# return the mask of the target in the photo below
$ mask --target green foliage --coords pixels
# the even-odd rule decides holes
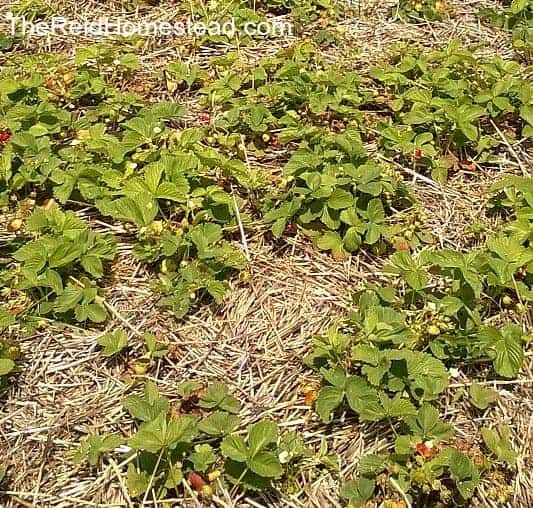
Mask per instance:
[[[121,445],[122,439],[116,435],[92,435],[94,436],[89,436],[82,441],[79,448],[73,456],[73,461],[78,464],[80,464],[86,461],[92,466],[97,466],[99,463],[103,454],[110,452]]]
[[[479,58],[469,50],[460,48],[457,43],[452,43],[446,49],[416,55],[409,52],[401,55],[397,63],[370,69],[371,76],[384,86],[384,91],[390,98],[386,103],[392,117],[381,126],[381,146],[398,157],[402,161],[430,171],[435,178],[444,180],[452,164],[447,156],[450,148],[456,153],[466,153],[467,159],[475,159],[478,163],[490,160],[494,151],[504,141],[494,127],[494,122],[501,122],[505,118],[512,120],[505,135],[530,137],[533,131],[529,112],[532,100],[531,85],[524,76],[524,69],[515,61],[504,61],[499,56],[489,60]]]
[[[0,201],[6,203],[13,192],[23,193],[28,186],[46,196],[51,194],[62,204],[75,200],[96,208],[100,214],[135,227],[138,241],[134,247],[134,254],[151,265],[161,260],[161,281],[154,287],[163,293],[161,304],[173,310],[178,317],[183,317],[197,301],[212,299],[221,303],[227,287],[226,279],[245,264],[241,252],[224,238],[226,229],[236,226],[235,214],[244,201],[219,185],[219,174],[240,186],[251,183],[247,167],[206,146],[203,141],[207,134],[200,127],[175,131],[164,123],[183,114],[184,109],[177,104],[163,102],[144,108],[137,96],[119,92],[109,85],[99,70],[118,58],[115,51],[96,45],[79,51],[76,59],[78,67],[63,74],[1,77],[2,124],[13,135],[0,154]],[[66,237],[54,223],[61,221],[74,221],[73,211],[67,211],[64,219],[50,216],[60,211],[45,213],[38,208],[25,229],[36,232],[48,228],[57,237],[51,246],[49,239],[40,239],[24,246],[15,259],[26,264],[23,270],[27,286],[51,287],[59,303],[39,303],[40,314],[73,312],[76,320],[102,321],[106,316],[105,308],[93,300],[98,291],[91,279],[70,280],[66,288],[61,288],[55,264],[40,266],[41,249],[45,247],[66,253],[63,271],[66,275],[78,257],[82,269],[95,279],[103,276],[103,261],[110,258],[112,240],[87,230],[87,238]],[[137,68],[133,55],[119,55],[120,66],[129,71]],[[40,271],[30,274],[28,266],[35,266]]]
[[[283,169],[283,175],[277,187],[261,198],[259,202],[264,221],[269,224],[276,239],[298,228],[311,238],[318,248],[331,251],[338,258],[345,257],[363,245],[372,246],[377,250],[402,232],[402,224],[391,225],[389,218],[393,209],[406,209],[413,205],[414,199],[395,171],[371,160],[364,147],[364,129],[360,108],[367,99],[367,92],[360,91],[358,77],[348,70],[325,67],[315,55],[315,48],[306,42],[279,57],[263,59],[255,68],[234,69],[243,63],[229,56],[233,66],[200,90],[208,97],[206,104],[221,106],[224,111],[213,125],[212,143],[246,160],[249,153],[260,156],[267,152],[274,152],[282,146],[295,147]],[[338,129],[325,129],[333,121]],[[226,136],[219,134],[219,130],[228,131]]]
[[[356,307],[338,328],[332,328],[326,337],[315,338],[315,348],[305,362],[320,372],[324,382],[315,401],[315,409],[323,422],[330,422],[338,410],[348,410],[356,414],[360,421],[388,420],[396,436],[393,453],[361,459],[359,470],[360,478],[347,483],[341,493],[353,506],[361,506],[375,495],[377,484],[372,478],[383,474],[387,485],[379,484],[384,492],[405,492],[413,499],[433,491],[443,502],[461,502],[473,496],[482,472],[470,458],[447,443],[453,435],[453,428],[439,417],[439,411],[432,401],[437,401],[446,388],[450,374],[447,366],[454,362],[491,361],[496,374],[508,378],[516,376],[524,360],[523,346],[528,310],[522,302],[530,302],[532,294],[531,205],[531,178],[509,177],[494,185],[493,206],[511,215],[511,220],[489,238],[484,247],[468,252],[441,249],[413,255],[403,251],[393,254],[386,269],[392,280],[389,286],[370,286],[354,296]],[[515,462],[516,455],[509,443],[510,430],[506,428],[497,430],[482,429],[482,436],[491,453],[500,461]],[[494,392],[474,383],[469,390],[473,403],[478,409],[487,409],[498,397]],[[517,301],[515,313],[502,314],[502,307],[508,307]],[[490,468],[489,462],[484,458],[482,468]],[[451,491],[447,478],[454,480]]]
[[[331,251],[334,257],[343,259],[363,245],[377,246],[383,243],[390,243],[399,229],[388,222],[391,207],[407,207],[413,203],[406,187],[383,167],[370,161],[364,151],[359,133],[355,130],[347,130],[345,133],[322,139],[321,143],[313,147],[296,151],[283,169],[288,178],[289,186],[283,193],[267,197],[264,220],[271,225],[275,237],[279,237],[285,232],[288,225],[298,224],[306,234],[313,239],[318,248]]]
[[[362,506],[373,497],[375,485],[375,482],[366,478],[359,478],[361,479],[348,481],[341,489],[341,496],[349,501],[349,506],[356,508]]]
[[[222,238],[223,230],[218,224],[199,224],[188,228],[186,232],[171,239],[171,243],[164,246],[165,264],[162,264],[162,272],[156,287],[164,296],[161,301],[162,305],[169,308],[178,317],[183,317],[195,302],[200,300],[207,295],[217,303],[222,303],[228,286],[226,280],[233,272],[245,266],[245,260],[241,251]]]
[[[143,497],[151,492],[159,498],[163,499],[178,489],[184,478],[188,477],[192,487],[200,494],[205,494],[190,478],[190,474],[199,475],[203,483],[209,485],[210,473],[216,473],[222,467],[227,480],[243,489],[268,489],[273,479],[278,479],[287,473],[289,465],[307,455],[307,450],[293,432],[280,434],[277,424],[270,420],[263,420],[249,426],[245,436],[233,432],[241,423],[240,417],[233,415],[240,410],[240,402],[230,394],[226,386],[221,383],[210,385],[196,401],[194,407],[190,406],[192,399],[188,399],[198,388],[199,384],[181,386],[180,391],[187,396],[182,399],[182,408],[188,407],[194,411],[190,414],[172,412],[168,399],[160,395],[155,383],[147,382],[143,395],[130,395],[124,401],[124,407],[132,417],[140,422],[135,432],[125,441],[135,457],[135,461],[129,464],[127,474],[127,485],[131,497]],[[102,436],[89,436],[82,442],[73,459],[78,463],[87,462],[93,466],[98,465],[105,454],[113,452],[124,440],[115,435]]]
[[[0,358],[0,376],[4,376],[8,374],[15,369],[15,365],[14,361],[8,358]]]
[[[531,52],[533,48],[533,3],[529,0],[513,0],[510,2],[506,2],[509,6],[504,6],[500,9],[488,8],[484,8],[479,11],[480,18],[489,22],[492,26],[505,29],[511,32],[513,41],[513,45],[519,52],[524,52],[528,59],[531,59]]]
[[[199,403],[199,407],[205,408],[211,410],[216,409],[228,412],[234,414],[238,414],[240,409],[240,402],[234,396],[230,395],[227,386],[220,382],[216,382],[211,384],[200,398]]]
[[[354,296],[354,309],[345,322],[314,340],[315,348],[306,361],[323,379],[314,407],[322,421],[334,426],[336,417],[347,412],[350,421],[387,423],[396,439],[381,454],[361,458],[357,480],[349,481],[340,493],[352,507],[398,495],[414,503],[438,500],[454,506],[472,498],[483,474],[495,465],[452,444],[453,427],[439,415],[438,405],[448,385],[451,366],[492,362],[494,374],[510,379],[520,372],[533,292],[533,186],[531,178],[510,175],[494,185],[491,206],[507,223],[482,246],[466,252],[444,249],[408,253],[431,240],[421,228],[424,218],[396,167],[428,172],[443,182],[449,169],[474,159],[481,166],[516,138],[526,145],[533,132],[533,101],[526,69],[517,62],[481,57],[453,43],[443,50],[420,53],[415,47],[393,56],[393,63],[372,70],[370,78],[326,61],[309,39],[251,65],[231,50],[212,59],[212,73],[192,62],[175,61],[159,76],[170,94],[197,94],[204,109],[200,115],[174,102],[147,103],[140,95],[126,91],[141,63],[126,47],[96,45],[80,49],[72,65],[50,56],[36,69],[34,58],[16,58],[0,72],[0,204],[9,219],[9,245],[2,246],[2,295],[9,303],[0,309],[0,383],[18,371],[19,343],[8,338],[12,330],[26,328],[34,315],[81,323],[101,323],[108,317],[104,291],[117,250],[115,238],[101,230],[114,230],[153,276],[159,303],[181,320],[200,303],[224,301],[230,277],[247,265],[238,243],[241,230],[259,222],[268,226],[276,239],[301,231],[318,247],[341,260],[363,247],[377,254],[396,248],[383,273],[389,286],[370,285]],[[98,467],[117,451],[128,453],[127,486],[130,497],[162,499],[179,495],[183,482],[206,497],[216,476],[239,491],[289,486],[300,462],[311,456],[297,432],[281,432],[277,424],[265,418],[243,429],[240,402],[222,382],[205,387],[191,380],[176,387],[179,399],[170,401],[149,381],[142,395],[128,395],[122,404],[133,421],[134,433],[124,438],[117,435],[87,436],[74,456],[76,462]],[[237,25],[290,11],[301,22],[320,19],[323,25],[336,14],[329,0],[270,0],[256,3],[232,0],[220,10],[220,2],[193,3],[188,7],[198,19],[224,19],[235,13]],[[514,31],[517,48],[529,48],[530,1],[514,0],[498,22]],[[516,463],[508,428],[483,429],[482,436],[494,462]],[[148,332],[133,369],[139,376],[169,352],[169,345]],[[397,15],[435,20],[443,12],[440,1],[399,2]],[[117,330],[98,337],[103,356],[117,356],[129,346],[125,331]],[[474,407],[486,411],[495,399],[494,393],[474,383],[469,390]],[[272,161],[282,169],[281,174],[266,172],[258,162]],[[313,463],[332,464],[325,444]],[[227,43],[227,38],[206,36],[200,44]],[[378,153],[366,150],[377,141]]]
[[[97,339],[97,344],[103,347],[102,354],[105,356],[112,356],[120,353],[126,348],[128,344],[128,340],[126,332],[122,330],[118,330],[113,332],[108,332],[103,335]]]
[[[396,7],[392,9],[395,17],[397,16],[403,19],[414,20],[426,19],[427,20],[441,20],[445,11],[446,6],[445,1],[433,0],[399,0]]]
[[[248,488],[264,488],[270,478],[279,478],[283,473],[283,469],[279,460],[277,446],[279,437],[277,425],[273,421],[265,420],[249,427],[246,439],[239,435],[231,435],[224,438],[221,444],[221,450],[224,456],[228,459],[225,466],[232,482],[241,483]]]
[[[104,273],[104,263],[113,259],[115,255],[115,243],[112,237],[94,232],[71,211],[63,212],[57,207],[53,207],[48,210],[38,209],[27,219],[26,230],[34,237],[13,253],[13,260],[17,263],[13,272],[13,284],[16,289],[27,291],[37,296],[36,312],[43,315],[48,314],[64,315],[71,312],[77,321],[86,321],[101,322],[108,316],[96,282]]]
[[[510,441],[511,429],[506,426],[500,426],[496,429],[484,428],[480,430],[484,441],[487,447],[497,460],[513,464],[515,463],[519,455],[513,448]]]
[[[21,358],[21,351],[18,342],[6,338],[1,340],[0,341],[0,391],[4,388],[7,375],[14,372],[16,368],[16,364],[15,362]],[[14,316],[6,312],[6,316],[2,319],[1,323],[6,325],[10,324],[14,324],[15,320]],[[4,310],[0,308],[0,317]]]
[[[476,407],[483,410],[487,408],[491,403],[495,402],[499,398],[497,393],[492,390],[481,385],[477,383],[473,383],[470,387],[469,391],[472,403]]]

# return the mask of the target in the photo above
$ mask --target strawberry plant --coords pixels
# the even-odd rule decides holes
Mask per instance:
[[[359,470],[361,477],[344,485],[342,494],[353,506],[360,506],[376,496],[386,500],[395,495],[411,501],[431,494],[446,503],[463,501],[473,496],[482,474],[494,475],[492,461],[481,455],[470,457],[448,441],[453,435],[452,427],[440,419],[435,403],[446,389],[450,375],[448,368],[455,361],[491,361],[496,374],[508,378],[516,376],[524,360],[525,325],[531,323],[525,303],[531,300],[533,251],[530,244],[531,194],[531,178],[509,176],[494,185],[493,206],[509,210],[515,220],[507,223],[488,240],[484,248],[464,253],[448,250],[425,251],[414,256],[406,252],[397,252],[391,256],[386,271],[395,277],[390,286],[371,286],[355,295],[356,308],[346,320],[324,337],[315,338],[315,349],[306,359],[307,365],[319,370],[324,382],[313,404],[322,421],[329,422],[340,411],[350,410],[362,421],[388,420],[395,430],[394,452],[389,455],[370,456],[361,460]],[[509,433],[484,429],[482,437],[496,460],[514,462],[516,455],[508,441]],[[489,390],[473,385],[471,390],[474,406],[486,409],[495,398]],[[502,313],[502,307],[508,307],[505,297],[518,302],[512,314]]]
[[[476,383],[473,383],[470,388],[469,392],[473,405],[478,408],[483,410],[487,408],[492,403],[499,399],[498,394],[489,388],[488,388]]]
[[[416,57],[409,54],[403,55],[398,63],[371,69],[371,77],[384,84],[387,97],[386,103],[393,116],[382,125],[380,143],[386,150],[398,154],[401,160],[421,169],[429,169],[435,178],[444,180],[451,164],[445,155],[450,149],[454,152],[456,160],[466,160],[476,157],[481,162],[488,160],[502,141],[494,129],[491,119],[496,119],[505,123],[511,135],[530,136],[532,127],[530,115],[531,101],[531,87],[523,75],[523,70],[518,63],[497,58],[482,61],[469,51],[461,48],[456,44],[451,44],[447,49]]]
[[[178,61],[168,65],[164,71],[164,76],[167,88],[171,93],[180,88],[190,89],[200,85],[208,78],[208,73],[200,68],[198,65],[189,65],[182,61]]]
[[[156,287],[165,295],[161,301],[162,305],[171,309],[178,318],[184,316],[192,304],[208,295],[217,303],[221,303],[228,287],[226,280],[230,274],[236,270],[245,266],[245,261],[242,252],[221,239],[222,231],[219,226],[207,224],[203,226],[198,226],[187,236],[180,246],[187,254],[174,269],[165,269],[165,273],[160,273],[160,281]]]
[[[345,484],[341,492],[352,506],[362,506],[371,498],[383,500],[385,504],[394,503],[404,507],[405,500],[409,502],[417,499],[438,498],[440,502],[453,505],[464,504],[473,494],[480,481],[480,472],[474,462],[464,453],[452,447],[441,447],[431,440],[414,447],[409,446],[410,435],[400,435],[396,440],[395,453],[390,455],[369,455],[360,460],[361,477]],[[386,482],[376,493],[376,482],[370,478],[375,476],[377,481]]]
[[[533,3],[529,0],[512,0],[510,1],[502,2],[503,5],[501,9],[487,8],[482,8],[479,12],[480,18],[487,21],[492,25],[499,28],[503,28],[511,32],[513,40],[513,46],[519,51],[524,53],[529,61],[531,60],[531,52],[533,48]]]
[[[46,210],[38,207],[25,223],[25,231],[34,237],[13,253],[12,282],[14,289],[27,291],[35,295],[35,312],[42,315],[49,314],[61,315],[70,314],[78,321],[102,322],[106,317],[107,313],[96,282],[104,273],[104,263],[113,259],[115,255],[115,244],[112,237],[94,232],[71,211],[63,212],[57,206]]]
[[[430,20],[441,20],[444,14],[446,14],[449,7],[446,0],[400,0],[397,5],[393,10],[393,14],[397,17],[413,20],[425,19]]]
[[[102,347],[102,355],[111,357],[120,353],[126,348],[128,344],[128,340],[127,335],[123,330],[119,330],[112,332],[107,332],[97,339],[97,344]]]
[[[481,433],[485,444],[492,454],[495,456],[496,460],[511,464],[515,463],[518,457],[518,453],[513,448],[510,441],[511,429],[505,426],[500,426],[496,429],[482,428]]]
[[[295,20],[303,24],[313,21],[322,16],[326,15],[330,17],[335,17],[337,4],[336,0],[307,0],[300,2],[293,0],[263,0],[258,4],[267,11],[278,15],[281,14],[290,13]]]
[[[332,251],[334,257],[343,258],[363,245],[375,246],[383,242],[390,242],[400,228],[391,225],[386,218],[392,208],[405,208],[412,204],[412,198],[406,186],[383,167],[370,161],[364,149],[359,132],[353,129],[340,134],[324,138],[322,142],[308,148],[302,148],[295,152],[284,168],[286,188],[266,197],[264,221],[271,223],[274,235],[279,238],[286,230],[288,225],[296,224],[313,239],[319,248]]]
[[[133,419],[140,422],[135,433],[125,440],[116,434],[87,436],[73,456],[75,462],[98,466],[107,454],[111,454],[125,443],[131,458],[127,472],[127,488],[132,497],[146,499],[148,495],[154,495],[159,499],[164,499],[180,488],[185,480],[199,496],[210,497],[217,488],[218,482],[226,480],[245,491],[249,489],[270,489],[272,480],[282,478],[290,464],[308,456],[309,452],[293,432],[280,433],[277,425],[272,420],[263,420],[249,426],[245,434],[234,432],[240,425],[239,413],[241,404],[222,383],[216,383],[204,389],[197,382],[186,382],[177,387],[182,397],[176,406],[171,406],[168,400],[160,395],[155,384],[147,382],[142,396],[130,395],[122,403]]]
[[[133,372],[138,375],[142,375],[146,374],[148,370],[152,368],[157,360],[165,357],[169,351],[169,347],[167,343],[159,341],[156,336],[150,333],[143,333],[141,335],[144,342],[144,353],[133,361],[131,365]]]

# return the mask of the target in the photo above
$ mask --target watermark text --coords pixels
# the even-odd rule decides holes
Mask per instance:
[[[133,36],[170,38],[185,37],[224,36],[232,38],[239,35],[262,38],[276,38],[292,36],[292,23],[282,20],[272,20],[255,22],[249,21],[238,24],[234,18],[222,22],[216,21],[206,22],[194,20],[189,18],[185,21],[132,21],[119,18],[111,18],[103,17],[93,20],[77,21],[58,16],[45,21],[32,21],[23,16],[18,16],[8,13],[7,18],[12,36],[44,38],[49,37],[80,37],[99,38],[120,36],[125,37]]]

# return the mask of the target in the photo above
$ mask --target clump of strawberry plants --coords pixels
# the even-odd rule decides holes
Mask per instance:
[[[414,201],[398,173],[384,166],[372,163],[363,146],[364,130],[360,108],[370,97],[368,92],[359,91],[359,80],[353,72],[321,66],[312,44],[303,43],[286,52],[290,59],[280,57],[265,59],[257,66],[242,71],[228,70],[217,80],[204,86],[202,90],[208,97],[207,104],[223,107],[223,113],[214,120],[210,137],[219,146],[236,146],[238,156],[245,160],[248,152],[258,155],[268,151],[274,152],[283,145],[296,149],[285,166],[278,188],[260,200],[264,220],[271,225],[275,237],[294,232],[298,227],[311,237],[319,248],[332,251],[336,257],[343,258],[363,245],[374,246],[380,253],[386,245],[400,240],[409,248],[429,239],[414,229],[405,232],[402,224],[389,224],[388,217],[393,211],[410,207]],[[235,133],[235,128],[241,132],[241,136]]]
[[[175,130],[168,123],[183,114],[183,108],[177,104],[163,102],[145,108],[137,95],[120,93],[106,81],[107,68],[116,54],[108,49],[84,48],[77,58],[79,67],[67,78],[49,79],[37,74],[21,80],[6,78],[2,98],[5,114],[2,119],[7,127],[2,153],[2,176],[7,188],[2,195],[5,204],[15,192],[23,194],[28,185],[37,190],[40,198],[52,194],[63,205],[71,198],[97,208],[100,214],[133,226],[138,240],[132,251],[137,257],[155,266],[159,262],[161,276],[156,288],[164,293],[162,303],[181,318],[193,304],[209,294],[218,302],[222,300],[227,285],[225,279],[244,264],[242,253],[223,238],[224,226],[236,227],[236,215],[243,202],[242,198],[229,192],[233,188],[250,188],[256,185],[256,178],[243,161],[233,160],[205,144],[206,131],[201,128]],[[135,60],[124,55],[119,58],[126,70],[135,68]],[[95,290],[86,279],[78,281],[80,287],[92,294]],[[58,107],[57,97],[69,104],[72,113]],[[93,317],[101,321],[104,312]],[[238,217],[246,221],[245,213]]]
[[[533,3],[529,0],[510,0],[505,2],[504,1],[501,9],[487,8],[482,8],[479,12],[479,17],[488,22],[493,26],[507,30],[511,32],[513,41],[513,46],[520,52],[525,54],[527,58],[530,62],[533,48],[533,37],[532,33],[533,27]]]
[[[207,293],[216,303],[221,303],[228,287],[226,280],[232,273],[245,266],[246,262],[240,249],[235,247],[228,242],[222,239],[223,230],[219,225],[206,223],[190,227],[169,250],[165,253],[167,257],[161,262],[160,280],[156,287],[165,295],[161,301],[162,305],[171,309],[177,317],[183,317],[187,312],[193,303],[202,300]]]
[[[403,251],[393,254],[386,270],[395,277],[390,286],[371,286],[355,296],[356,308],[340,327],[331,329],[327,336],[315,338],[315,348],[305,363],[320,371],[324,382],[315,401],[315,409],[323,421],[330,422],[336,413],[347,408],[362,421],[389,421],[395,433],[394,451],[389,455],[366,457],[360,464],[361,478],[347,484],[341,493],[355,506],[360,506],[378,494],[381,498],[407,500],[430,498],[446,503],[463,501],[473,496],[482,474],[493,475],[491,461],[482,455],[471,456],[449,441],[453,434],[451,426],[440,419],[435,403],[446,388],[450,374],[448,369],[457,361],[491,361],[495,374],[508,378],[516,377],[524,360],[523,348],[531,318],[527,304],[532,298],[533,249],[530,244],[531,218],[531,178],[507,177],[494,186],[496,206],[507,208],[514,217],[488,240],[484,248],[465,253],[448,250],[424,251],[416,256]],[[509,434],[500,435],[491,430],[484,430],[484,441],[496,460],[514,462],[516,457],[508,441]],[[487,407],[494,398],[477,386],[473,394],[476,407]]]
[[[46,210],[38,207],[25,223],[25,232],[33,237],[12,254],[14,263],[10,268],[13,289],[34,293],[35,305],[34,311],[40,315],[52,314],[61,315],[72,313],[77,321],[86,321],[101,322],[108,316],[96,281],[104,276],[104,264],[115,257],[115,241],[111,236],[95,233],[71,211],[64,212],[54,206]]]
[[[524,70],[517,62],[504,60],[499,57],[489,60],[481,60],[468,50],[453,43],[443,51],[434,51],[422,56],[402,55],[397,63],[372,69],[370,75],[383,85],[387,98],[386,105],[392,117],[380,127],[380,145],[388,151],[397,155],[400,161],[418,170],[429,170],[436,179],[444,180],[450,167],[457,163],[474,159],[478,162],[488,162],[503,142],[501,135],[494,127],[494,122],[498,122],[505,135],[511,137],[530,137],[532,132],[531,103],[531,87],[524,75]],[[449,151],[454,154],[450,160]]]
[[[424,19],[429,20],[441,20],[446,14],[450,14],[450,6],[446,0],[400,0],[395,8],[393,8],[393,16],[403,18],[401,19],[416,20]]]
[[[200,92],[206,95],[205,105],[214,109],[212,128],[231,135],[231,140],[237,131],[242,135],[246,150],[259,154],[265,151],[275,150],[290,142],[306,139],[317,139],[329,129],[339,132],[360,119],[361,115],[358,108],[365,100],[365,94],[358,89],[359,79],[353,71],[339,67],[332,67],[319,60],[316,45],[307,42],[298,44],[276,56],[262,59],[258,64],[251,67],[232,54],[213,60],[218,76],[216,80],[206,83]],[[221,145],[222,138],[214,136]]]
[[[131,457],[127,471],[127,488],[132,497],[142,499],[154,496],[158,499],[164,499],[181,490],[181,486],[184,482],[200,497],[209,498],[223,485],[229,484],[242,491],[271,489],[273,481],[281,479],[292,465],[310,458],[311,454],[297,434],[291,431],[281,433],[276,423],[270,420],[262,420],[249,426],[244,433],[237,430],[241,424],[239,413],[241,404],[222,383],[213,383],[205,388],[199,383],[191,381],[179,385],[177,390],[180,397],[176,403],[171,404],[168,399],[160,395],[154,383],[147,382],[142,396],[130,395],[123,402],[124,408],[138,424],[136,432],[126,439],[116,434],[87,436],[74,455],[75,462],[98,466],[107,454],[123,450]]]
[[[359,130],[349,129],[343,133],[323,138],[321,142],[296,151],[283,169],[285,179],[280,190],[266,197],[264,221],[272,224],[272,232],[277,237],[297,225],[314,240],[318,248],[331,251],[335,257],[342,258],[357,250],[363,245],[378,247],[382,244],[391,243],[394,237],[402,231],[401,224],[393,225],[388,222],[388,217],[393,209],[407,208],[413,204],[413,198],[404,183],[380,165],[370,160],[364,149]]]

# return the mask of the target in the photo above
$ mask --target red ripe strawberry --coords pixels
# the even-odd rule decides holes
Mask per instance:
[[[423,153],[422,149],[418,148],[416,148],[415,151],[415,157],[416,159],[420,159],[423,155]]]
[[[209,114],[210,113],[201,113],[198,118],[199,122],[203,124],[207,124],[210,122],[211,118]]]
[[[435,450],[434,446],[428,446],[428,444],[432,444],[429,441],[427,445],[427,443],[421,442],[416,445],[416,451],[425,458],[430,458],[434,455],[435,451]]]
[[[195,472],[191,472],[188,476],[188,481],[191,486],[195,491],[200,492],[202,489],[206,484],[205,480],[203,479],[201,475]]]
[[[8,141],[11,137],[11,133],[8,131],[2,131],[4,132],[0,132],[0,143],[4,143]]]

